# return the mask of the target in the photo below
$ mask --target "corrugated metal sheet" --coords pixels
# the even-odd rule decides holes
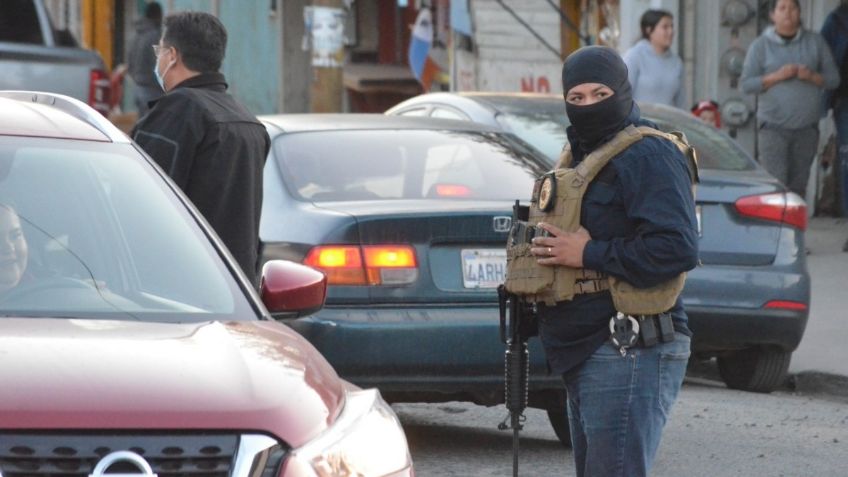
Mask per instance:
[[[477,53],[475,77],[478,89],[482,91],[515,91],[560,92],[561,59],[547,47],[495,0],[476,0],[470,3],[474,25]],[[546,0],[504,0],[505,4],[553,48],[560,52],[560,17]]]

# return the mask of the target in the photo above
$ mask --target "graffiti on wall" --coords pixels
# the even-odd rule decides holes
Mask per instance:
[[[550,93],[551,91],[550,83],[547,76],[541,76],[535,77],[534,75],[522,76],[520,82],[520,92]]]

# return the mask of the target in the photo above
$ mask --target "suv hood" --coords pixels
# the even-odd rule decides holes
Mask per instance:
[[[0,318],[0,383],[0,415],[4,429],[202,429],[256,431],[273,434],[295,448],[324,430],[337,417],[344,399],[343,383],[316,349],[285,325],[269,321],[182,324],[65,319]]]

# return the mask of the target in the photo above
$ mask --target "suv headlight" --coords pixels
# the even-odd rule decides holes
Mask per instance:
[[[344,409],[332,426],[312,441],[299,448],[292,450],[286,462],[283,475],[326,477],[393,476],[413,475],[412,464],[404,432],[397,417],[376,389],[347,392]]]

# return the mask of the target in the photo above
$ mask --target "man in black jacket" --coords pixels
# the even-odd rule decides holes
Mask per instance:
[[[249,111],[226,92],[227,82],[219,71],[226,47],[227,33],[221,22],[212,15],[200,12],[183,12],[165,17],[162,37],[154,48],[157,57],[155,73],[166,94],[154,103],[149,114],[140,120],[132,132],[132,137],[170,176],[192,201],[218,234],[250,280],[256,284],[259,246],[258,232],[262,198],[262,170],[270,145],[270,139],[264,127]]]

